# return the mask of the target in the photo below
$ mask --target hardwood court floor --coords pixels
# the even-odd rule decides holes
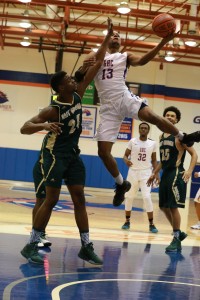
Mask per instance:
[[[165,248],[172,239],[170,227],[157,205],[157,194],[152,194],[154,206],[154,220],[159,232],[155,234],[149,233],[146,214],[142,209],[142,202],[140,193],[134,203],[134,209],[132,213],[132,225],[130,231],[124,231],[120,229],[124,221],[124,206],[117,209],[112,207],[113,190],[86,188],[87,209],[90,223],[90,237],[99,256],[103,257],[104,262],[101,268],[83,262],[77,256],[80,246],[79,234],[75,224],[73,213],[73,206],[66,188],[62,190],[60,200],[53,213],[47,229],[50,238],[53,244],[51,248],[44,249],[40,252],[45,258],[45,266],[36,266],[29,263],[20,255],[20,251],[27,241],[31,227],[31,215],[34,202],[34,194],[33,185],[29,183],[0,181],[0,188],[0,299],[7,300],[41,299],[45,300],[72,299],[70,300],[89,299],[95,300],[104,299],[118,300],[152,299],[157,300],[164,299],[182,299],[200,300],[200,231],[191,230],[190,226],[196,222],[196,218],[193,201],[189,200],[186,208],[182,213],[182,229],[188,233],[188,237],[182,243],[182,253],[166,255]]]

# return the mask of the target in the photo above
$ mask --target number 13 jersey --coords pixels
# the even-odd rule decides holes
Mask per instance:
[[[127,91],[128,89],[125,83],[125,80],[127,72],[127,52],[121,53],[118,52],[116,53],[111,54],[107,52],[104,59],[104,62],[98,72],[94,79],[95,85],[98,92],[98,95],[102,104],[106,99],[106,103],[109,99],[111,101],[114,96],[115,100],[117,96],[119,96],[123,95],[124,91]]]

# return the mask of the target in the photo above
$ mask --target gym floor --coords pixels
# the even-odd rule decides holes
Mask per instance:
[[[104,261],[102,267],[98,267],[85,262],[77,257],[80,247],[79,233],[74,220],[73,206],[65,186],[62,190],[61,197],[52,215],[47,231],[52,244],[51,248],[40,249],[40,254],[44,256],[44,266],[30,264],[20,255],[20,251],[28,241],[31,226],[32,210],[34,203],[34,191],[32,183],[0,181],[0,299],[5,300],[51,300],[87,300],[98,300],[102,299],[113,300],[145,300],[150,299],[177,300],[200,300],[200,230],[190,230],[190,226],[197,222],[193,200],[188,200],[185,210],[181,210],[182,220],[182,230],[187,232],[188,236],[182,243],[182,252],[175,254],[165,254],[165,248],[172,240],[171,229],[163,214],[158,208],[158,197],[156,193],[151,193],[154,205],[154,222],[159,231],[157,234],[149,233],[147,217],[143,209],[140,193],[135,201],[131,221],[131,229],[127,231],[120,230],[124,220],[124,206],[117,208],[112,207],[113,190],[86,188],[87,209],[90,223],[90,238],[94,245],[95,251]]]

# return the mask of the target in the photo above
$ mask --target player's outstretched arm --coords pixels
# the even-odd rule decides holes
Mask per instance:
[[[96,60],[94,65],[90,67],[89,68],[86,73],[83,81],[79,83],[78,92],[81,97],[82,97],[88,85],[93,79],[97,73],[101,66],[104,60],[104,59],[108,45],[108,44],[113,33],[113,26],[112,21],[109,17],[107,21],[108,26],[107,28],[108,31],[106,36],[100,47],[95,55]]]
[[[160,43],[155,46],[154,48],[149,51],[143,56],[137,56],[131,53],[128,53],[128,58],[127,56],[128,62],[128,64],[131,66],[139,66],[144,65],[153,59],[163,47],[166,43],[167,43],[172,39],[174,38],[174,33],[172,33],[172,34],[162,39],[161,39]]]
[[[108,45],[108,44],[113,33],[113,25],[112,21],[108,16],[107,23],[107,35],[105,37],[103,42],[100,47],[96,53],[96,61],[100,63],[101,64],[102,64],[104,59],[105,55]]]

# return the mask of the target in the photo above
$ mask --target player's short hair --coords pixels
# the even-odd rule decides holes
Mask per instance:
[[[163,117],[165,117],[166,113],[170,111],[174,112],[176,115],[176,117],[178,121],[179,122],[181,118],[181,114],[180,110],[176,107],[174,106],[170,106],[166,108],[165,109],[163,113]]]
[[[59,85],[60,85],[62,80],[65,76],[67,73],[64,71],[60,71],[52,75],[50,82],[50,84],[53,90],[57,93],[59,93]]]
[[[150,129],[150,127],[148,123],[144,122],[143,122],[139,124],[139,130],[142,124],[143,126],[144,124],[147,125],[149,131]]]

